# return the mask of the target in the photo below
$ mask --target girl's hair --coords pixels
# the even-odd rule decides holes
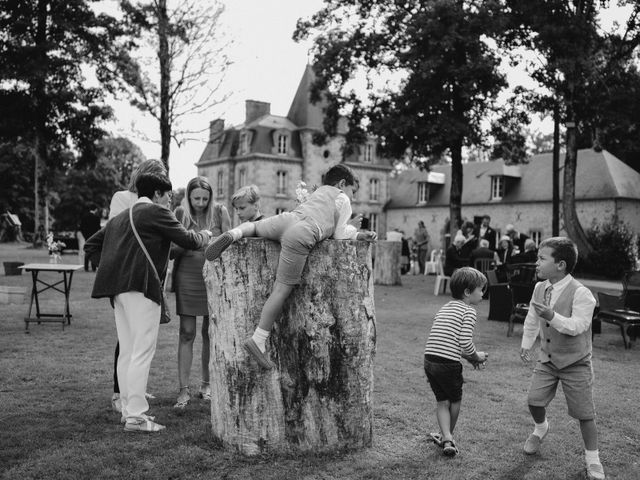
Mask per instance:
[[[549,248],[552,250],[551,254],[555,263],[559,263],[561,261],[565,261],[566,265],[566,273],[571,274],[575,268],[578,258],[578,249],[575,243],[570,239],[566,237],[551,237],[542,241],[539,246],[539,249],[545,248]]]
[[[342,164],[337,164],[329,169],[324,176],[323,184],[332,186],[337,184],[339,181],[344,179],[346,181],[346,185],[356,185],[359,183],[357,178],[353,172],[350,168]]]
[[[187,185],[184,198],[182,199],[181,206],[183,210],[183,215],[181,220],[186,229],[187,228],[194,224],[201,228],[209,228],[215,225],[215,212],[213,207],[215,203],[213,199],[213,191],[211,185],[206,177],[199,176],[190,180]],[[208,191],[210,196],[208,204],[204,211],[205,219],[205,225],[199,225],[197,221],[195,212],[191,206],[190,197],[192,191],[199,188]]]
[[[158,174],[167,175],[166,169],[162,162],[158,160],[145,160],[138,165],[136,169],[134,169],[131,175],[128,187],[128,190],[134,193],[138,193],[136,185],[137,180],[140,175],[149,173],[153,173]]]
[[[245,198],[249,204],[256,204],[260,199],[260,195],[259,190],[257,186],[253,184],[246,186],[242,187],[235,192],[232,197],[231,205],[235,207],[235,201]]]
[[[136,185],[136,189],[139,197],[146,197],[152,200],[156,191],[160,191],[162,194],[172,190],[172,185],[166,173],[152,172],[146,172],[137,176]]]
[[[450,282],[450,287],[453,299],[463,299],[465,290],[472,292],[479,287],[485,287],[487,280],[484,274],[472,267],[463,267],[458,269],[452,274]]]

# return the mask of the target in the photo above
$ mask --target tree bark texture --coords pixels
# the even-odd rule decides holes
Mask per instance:
[[[374,271],[374,283],[378,285],[402,285],[401,276],[401,242],[393,241],[379,241],[376,242],[376,251]]]
[[[330,451],[343,448],[363,448],[372,443],[372,424],[373,364],[376,334],[370,245],[365,242],[326,240],[315,246],[307,261],[301,282],[288,298],[267,342],[267,354],[276,367],[270,370],[262,370],[244,350],[243,344],[253,333],[259,321],[261,310],[273,287],[280,249],[278,242],[257,238],[240,240],[229,247],[217,261],[206,262],[203,270],[211,314],[210,331],[211,344],[210,371],[212,394],[212,433],[227,447],[248,455],[270,452]]]

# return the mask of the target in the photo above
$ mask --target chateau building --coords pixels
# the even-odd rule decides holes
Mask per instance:
[[[353,213],[362,213],[370,222],[369,228],[381,233],[387,229],[384,208],[390,197],[390,172],[392,168],[392,161],[378,155],[375,138],[371,138],[352,155],[344,157],[342,151],[346,123],[343,118],[338,129],[338,135],[320,146],[313,144],[313,134],[322,131],[324,103],[312,104],[309,99],[310,87],[314,77],[311,66],[307,65],[287,115],[283,117],[271,114],[269,103],[252,100],[246,100],[246,117],[243,124],[226,128],[223,119],[216,119],[210,123],[209,141],[197,164],[198,174],[209,178],[217,201],[225,204],[232,214],[233,225],[240,223],[231,208],[231,197],[236,190],[245,185],[254,184],[259,187],[261,196],[261,210],[267,216],[291,210],[296,206],[296,187],[300,181],[304,181],[310,190],[313,185],[322,185],[322,174],[332,165],[342,162],[354,170],[360,181],[360,187],[352,204]]]

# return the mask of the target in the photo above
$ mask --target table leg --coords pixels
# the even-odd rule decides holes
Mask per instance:
[[[620,326],[621,331],[623,339],[623,341],[625,349],[629,349],[630,347],[630,343],[629,339],[628,339],[625,331],[625,327],[624,323],[621,323]]]
[[[71,316],[70,311],[69,302],[71,282],[72,282],[73,273],[72,270],[69,274],[68,282],[66,272],[63,272],[64,276],[64,286],[65,292],[64,290],[65,298],[65,313],[67,320],[67,324],[70,325]],[[64,322],[63,327],[64,329]]]
[[[28,333],[29,327],[29,320],[31,316],[34,300],[37,302],[37,273],[34,271],[32,271],[32,289],[29,308],[27,317],[25,319],[25,329]]]

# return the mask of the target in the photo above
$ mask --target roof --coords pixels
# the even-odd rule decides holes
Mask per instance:
[[[462,205],[490,203],[491,177],[497,175],[504,176],[507,183],[506,192],[500,203],[546,202],[552,201],[552,153],[532,156],[527,164],[519,165],[519,177],[515,175],[516,170],[512,169],[501,160],[489,162],[472,162],[463,164],[463,184]],[[640,200],[640,174],[605,150],[597,152],[592,149],[583,149],[578,152],[576,176],[576,200],[623,198]],[[391,200],[388,209],[415,207],[417,200],[417,182],[428,182],[429,172],[411,169],[403,172],[390,181]],[[449,206],[449,196],[451,185],[451,165],[436,165],[431,168],[433,172],[444,173],[445,181],[443,185],[431,184],[428,206]],[[564,158],[560,157],[560,195],[562,195],[563,185],[562,177]]]

